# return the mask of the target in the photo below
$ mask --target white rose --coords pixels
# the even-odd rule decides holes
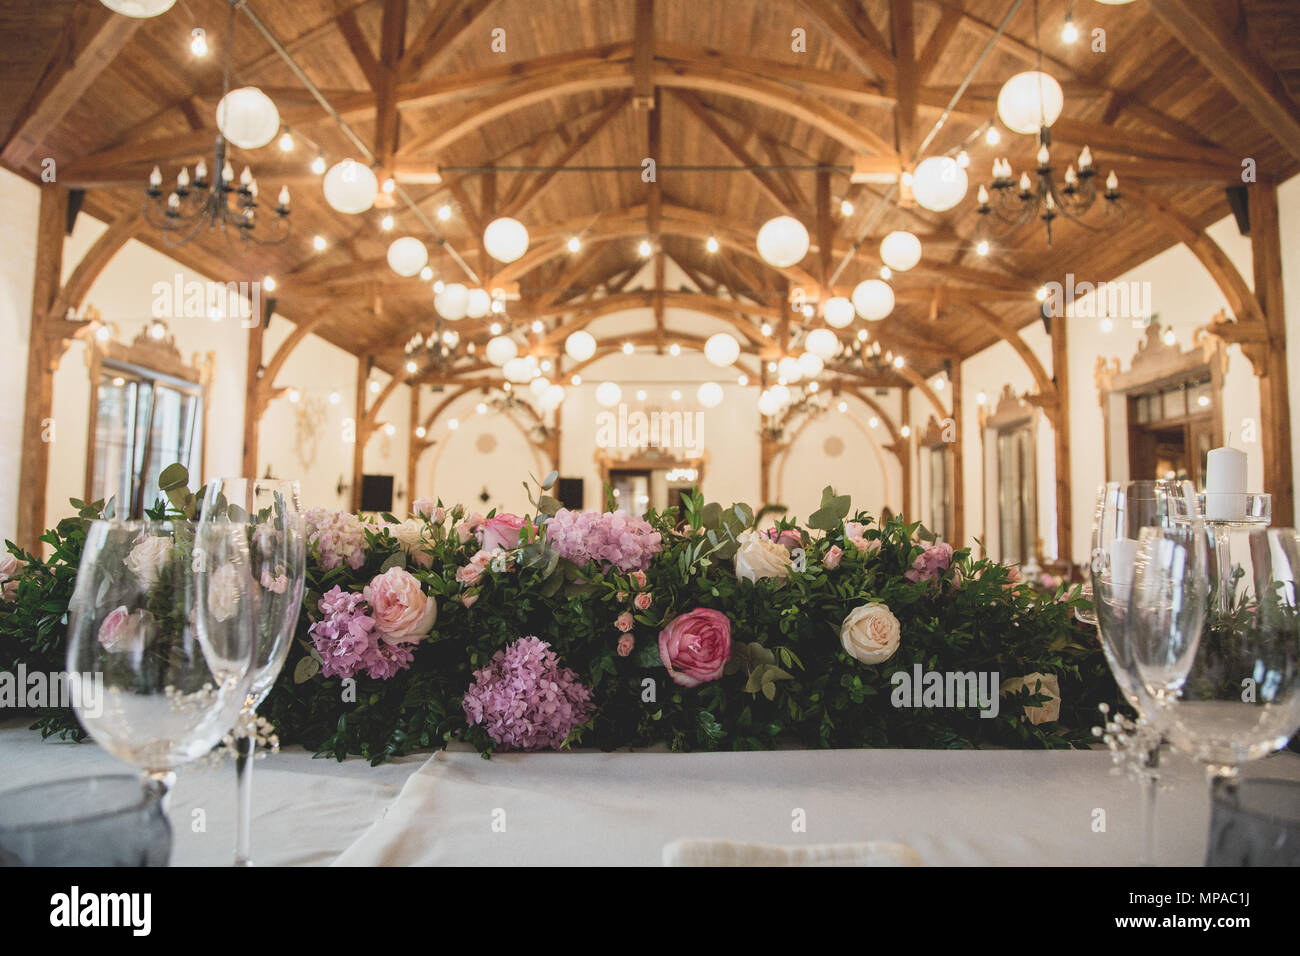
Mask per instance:
[[[1058,675],[1035,672],[1023,677],[1011,678],[1001,683],[1000,690],[1002,695],[1017,692],[1022,688],[1027,688],[1031,693],[1037,693],[1049,698],[1042,706],[1025,706],[1024,711],[1031,724],[1039,724],[1058,720],[1060,715],[1061,701]]]
[[[128,555],[125,561],[126,567],[137,577],[142,590],[149,590],[157,579],[158,574],[165,562],[172,545],[172,538],[159,536],[141,538]]]
[[[750,530],[741,533],[738,537],[739,548],[734,557],[735,570],[738,580],[748,580],[752,582],[762,579],[787,577],[791,571],[792,560],[789,549],[773,541],[765,534]]]
[[[233,617],[238,607],[239,597],[239,577],[236,568],[231,565],[223,565],[213,572],[209,580],[208,603],[210,612],[215,620],[223,623]]]
[[[852,657],[865,664],[877,664],[888,660],[897,650],[901,640],[900,623],[885,604],[873,602],[854,608],[845,618],[841,626],[840,635],[842,646]]]

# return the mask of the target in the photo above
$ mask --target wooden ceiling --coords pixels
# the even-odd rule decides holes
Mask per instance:
[[[390,239],[408,232],[427,240],[436,272],[448,281],[467,281],[438,238],[462,255],[479,277],[518,280],[522,298],[510,305],[511,319],[544,318],[542,341],[589,297],[636,287],[639,239],[659,235],[660,261],[673,261],[754,328],[777,313],[789,284],[815,287],[853,254],[834,285],[842,291],[879,272],[878,239],[895,228],[917,232],[926,250],[920,267],[893,279],[900,300],[894,314],[871,330],[926,375],[997,340],[990,316],[1015,329],[1038,320],[1034,289],[1069,272],[1094,281],[1112,278],[1175,242],[1134,200],[1122,228],[1102,236],[1059,219],[1050,249],[1037,221],[997,244],[988,258],[975,254],[975,190],[995,156],[1009,156],[1018,173],[1032,162],[1034,138],[1005,133],[1001,146],[971,143],[971,189],[958,208],[940,215],[887,200],[887,186],[850,184],[854,156],[911,157],[970,70],[972,81],[923,155],[956,149],[992,117],[999,84],[1036,63],[1035,9],[1044,65],[1065,87],[1066,110],[1052,130],[1058,155],[1090,145],[1099,162],[1202,228],[1229,213],[1224,187],[1240,182],[1241,161],[1251,157],[1261,179],[1280,181],[1300,171],[1300,5],[1290,0],[1144,0],[1118,7],[1085,0],[1025,0],[982,61],[983,50],[1015,0],[362,0],[247,0],[257,15],[430,218],[445,203],[455,212],[434,234],[399,202],[392,233],[380,229],[381,210],[350,217],[329,209],[308,166],[318,147],[331,162],[358,152],[281,58],[243,15],[236,18],[233,85],[258,85],[273,97],[299,146],[236,152],[236,166],[250,165],[268,196],[286,182],[293,193],[293,235],[282,246],[242,248],[214,235],[172,251],[147,227],[138,238],[221,281],[276,276],[278,311],[295,322],[322,320],[316,330],[332,343],[396,369],[403,341],[433,325],[430,284],[396,276],[383,261]],[[84,209],[110,221],[140,208],[147,172],[156,162],[169,182],[181,166],[211,156],[229,5],[221,0],[185,0],[155,20],[133,21],[111,14],[95,0],[17,0],[0,8],[0,162],[35,181],[46,158],[55,160],[60,185],[87,189]],[[753,236],[763,221],[786,211],[807,224],[816,248],[784,276],[754,258]],[[481,249],[481,225],[501,213],[520,217],[533,236],[530,254],[511,268],[492,263]],[[192,27],[205,27],[213,53],[198,60],[187,49]],[[1059,36],[1069,7],[1083,37],[1068,47]],[[674,170],[673,166],[837,167],[823,175],[806,168]],[[655,184],[644,183],[638,168],[648,155],[661,167]],[[778,352],[793,332],[777,322],[766,349]],[[410,173],[441,169],[438,185],[416,183]],[[485,322],[465,321],[460,328],[483,340]],[[795,29],[806,32],[806,53],[791,49]],[[1105,52],[1091,49],[1095,29],[1105,30]],[[492,50],[495,30],[504,30],[505,52]],[[564,247],[571,234],[584,237],[579,253]],[[705,251],[710,233],[723,244],[717,255]],[[321,254],[311,247],[317,233],[331,243]]]

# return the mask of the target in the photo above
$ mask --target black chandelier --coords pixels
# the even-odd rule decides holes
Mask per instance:
[[[458,361],[475,353],[476,347],[472,341],[463,343],[459,333],[449,328],[445,328],[442,320],[438,319],[427,337],[422,333],[417,333],[404,347],[406,372],[411,375],[449,372]]]
[[[184,245],[206,230],[220,229],[228,238],[237,234],[242,241],[270,245],[282,243],[290,234],[288,187],[282,187],[270,214],[259,216],[259,186],[247,166],[237,181],[227,153],[227,143],[223,133],[217,132],[210,180],[207,165],[201,160],[195,165],[193,178],[187,168],[182,168],[172,189],[164,191],[161,169],[156,165],[150,174],[143,211],[146,221],[162,232],[166,242],[173,247]],[[230,76],[234,21],[237,4],[232,2],[226,42],[222,100],[230,93]]]
[[[1049,130],[1044,126],[1040,132],[1035,184],[1027,171],[1022,171],[1017,181],[1010,162],[1004,158],[993,161],[993,180],[987,187],[981,183],[978,192],[978,212],[981,217],[977,226],[977,235],[983,242],[992,237],[1003,237],[1035,218],[1045,222],[1048,246],[1052,245],[1052,222],[1061,215],[1094,232],[1104,232],[1117,226],[1125,219],[1117,175],[1111,170],[1099,194],[1096,170],[1089,147],[1085,145],[1078,155],[1077,164],[1070,164],[1059,183],[1052,167]],[[1099,196],[1104,197],[1107,220],[1101,227],[1084,222],[1082,217],[1094,206]]]

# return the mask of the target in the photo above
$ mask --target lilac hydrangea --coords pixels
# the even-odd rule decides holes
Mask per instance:
[[[469,726],[482,724],[491,738],[503,748],[521,750],[557,749],[573,729],[588,721],[592,711],[591,691],[579,682],[571,669],[559,666],[557,656],[547,643],[534,636],[525,636],[495,654],[487,666],[474,672],[474,681],[463,698],[462,704]]]
[[[662,537],[645,519],[622,512],[607,513],[561,509],[545,524],[547,540],[563,557],[582,565],[590,561],[625,573],[646,570],[654,556],[662,550]]]
[[[375,622],[362,594],[342,591],[341,587],[336,586],[320,598],[317,607],[324,617],[310,626],[309,633],[322,661],[321,673],[326,677],[352,678],[363,671],[373,678],[386,680],[408,667],[415,656],[409,646],[385,642],[375,631]]]
[[[304,516],[309,544],[315,546],[323,567],[330,570],[337,568],[345,563],[354,570],[358,569],[364,564],[366,543],[365,523],[354,515],[322,508],[308,509]]]
[[[911,567],[904,575],[905,579],[914,583],[932,580],[938,577],[951,566],[954,553],[952,546],[945,542],[941,542],[925,548],[922,554],[916,558]]]

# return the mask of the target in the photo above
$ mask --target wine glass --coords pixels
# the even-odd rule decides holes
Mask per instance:
[[[174,769],[209,752],[234,726],[253,679],[252,584],[245,536],[185,521],[99,520],[88,529],[69,612],[67,663],[74,709],[87,732],[108,751],[142,769],[149,785],[164,796],[174,780]]]
[[[1136,573],[1130,609],[1134,621],[1135,643],[1147,689],[1157,702],[1154,719],[1174,747],[1205,763],[1212,786],[1231,793],[1236,787],[1240,765],[1283,748],[1300,727],[1300,596],[1296,579],[1300,572],[1300,542],[1294,529],[1238,528],[1216,535],[1216,547],[1209,549],[1208,573],[1180,564],[1176,550],[1153,548]],[[1172,609],[1170,599],[1181,593],[1200,602],[1199,614]],[[1180,679],[1165,669],[1169,661],[1189,661]]]
[[[1140,717],[1132,742],[1141,789],[1142,863],[1154,866],[1157,854],[1156,809],[1160,740],[1147,717],[1154,704],[1141,679],[1126,630],[1134,564],[1141,530],[1147,527],[1172,528],[1191,521],[1197,512],[1194,486],[1189,482],[1168,480],[1109,482],[1100,487],[1094,517],[1089,581],[1094,611],[1090,622],[1097,625],[1104,654],[1123,696]]]
[[[255,651],[253,680],[247,694],[242,718],[235,732],[237,788],[235,866],[251,866],[252,764],[256,743],[255,722],[257,708],[272,688],[287,657],[300,611],[305,575],[305,531],[297,482],[247,478],[218,478],[207,484],[200,513],[200,524],[239,529],[247,541],[252,575],[258,595],[254,617],[249,623]]]

